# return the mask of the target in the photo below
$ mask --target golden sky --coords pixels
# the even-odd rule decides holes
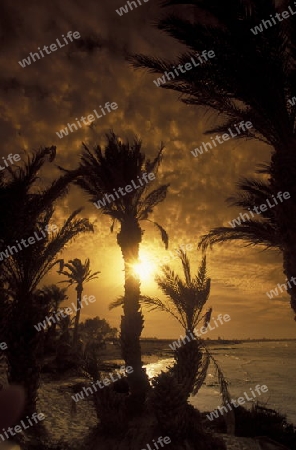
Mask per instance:
[[[215,112],[182,104],[178,99],[179,94],[156,87],[153,81],[157,76],[132,69],[126,61],[127,53],[140,52],[167,58],[178,54],[183,47],[151,26],[163,12],[152,0],[120,17],[115,10],[124,5],[124,0],[111,0],[105,3],[94,0],[50,1],[17,0],[12,3],[7,0],[0,6],[1,36],[0,72],[1,76],[1,156],[18,152],[23,159],[28,151],[44,146],[57,145],[57,159],[42,175],[46,183],[58,174],[54,163],[71,169],[77,165],[82,141],[89,144],[104,143],[104,134],[111,129],[122,138],[137,135],[143,139],[143,150],[152,157],[157,151],[162,140],[165,144],[164,160],[156,181],[171,184],[167,199],[155,211],[153,218],[168,231],[170,239],[170,250],[181,244],[191,244],[195,247],[189,254],[195,271],[200,255],[196,249],[200,236],[213,227],[223,225],[239,215],[240,209],[226,207],[225,199],[235,192],[235,182],[242,176],[253,175],[256,164],[269,161],[270,150],[266,145],[253,141],[239,141],[231,140],[196,158],[189,152],[211,138],[202,133],[219,120]],[[265,293],[285,281],[281,265],[281,256],[273,252],[262,252],[260,248],[246,248],[237,243],[216,246],[208,255],[208,273],[212,280],[212,288],[208,306],[212,306],[214,318],[220,313],[231,315],[231,321],[206,336],[213,338],[220,336],[226,338],[295,337],[295,324],[286,294],[270,300]],[[82,311],[82,318],[98,315],[107,319],[114,326],[119,326],[120,310],[108,311],[108,304],[123,293],[123,264],[119,247],[116,242],[116,230],[110,234],[110,220],[101,214],[78,188],[71,188],[69,195],[61,201],[57,210],[56,223],[78,207],[83,206],[85,216],[97,221],[95,234],[79,236],[63,254],[64,259],[89,257],[94,271],[101,270],[100,278],[86,285],[85,294],[96,296],[97,301]],[[145,327],[143,335],[164,338],[178,337],[182,330],[176,322],[163,313],[145,313]],[[85,126],[60,140],[55,133],[77,118],[90,114],[108,101],[118,103],[118,109],[95,121],[91,127]],[[80,32],[81,38],[22,69],[18,62],[40,47],[54,43],[70,30]],[[157,232],[150,223],[141,224],[145,231],[141,251],[156,258],[162,258],[166,253]],[[142,284],[143,294],[160,295],[153,282]],[[56,282],[59,278],[53,272],[45,282]],[[71,303],[75,299],[74,288],[70,288]],[[174,259],[174,268],[181,270]]]

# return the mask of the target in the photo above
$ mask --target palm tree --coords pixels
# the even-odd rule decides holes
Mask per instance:
[[[80,209],[73,212],[59,229],[55,231],[56,227],[49,229],[54,211],[54,204],[66,191],[69,183],[76,173],[67,174],[55,181],[48,187],[44,188],[38,185],[37,173],[45,163],[48,150],[41,149],[19,168],[7,168],[7,177],[1,186],[1,201],[5,198],[11,199],[11,204],[7,205],[9,221],[18,219],[15,232],[11,232],[2,225],[2,250],[4,245],[13,245],[14,249],[1,261],[1,292],[6,291],[1,307],[5,318],[5,337],[8,347],[6,354],[8,361],[8,378],[9,382],[23,385],[27,392],[27,401],[24,415],[33,413],[36,409],[36,401],[40,375],[40,369],[37,359],[38,350],[42,339],[42,332],[38,332],[33,326],[44,319],[43,313],[44,309],[40,307],[40,293],[37,289],[43,278],[58,261],[57,255],[63,250],[64,246],[80,233],[93,231],[93,225],[86,219],[77,218]],[[25,243],[22,248],[20,241]],[[16,212],[14,208],[20,208]]]
[[[61,303],[68,299],[66,292],[67,288],[61,288],[54,284],[48,286],[44,286],[36,292],[36,296],[40,299],[40,308],[44,307],[44,316],[48,315],[49,316],[53,315],[58,309]],[[55,335],[57,326],[57,322],[54,322],[48,329],[45,336],[45,347],[48,347],[49,343],[50,347],[54,345],[53,339]]]
[[[66,293],[67,289],[68,288],[61,288],[58,286],[54,284],[47,286],[43,286],[40,290],[40,295],[42,295],[46,298],[48,298],[48,303],[50,304],[50,308],[49,313],[50,314],[56,311],[61,303],[68,299],[68,297]]]
[[[296,274],[296,187],[294,181],[296,177],[296,161],[295,154],[296,138],[295,133],[296,105],[292,106],[289,101],[296,93],[296,53],[295,14],[256,35],[251,30],[263,20],[287,9],[288,0],[278,3],[273,0],[232,0],[230,12],[220,0],[166,0],[164,6],[189,4],[192,12],[190,19],[173,12],[158,21],[158,28],[187,46],[189,51],[180,56],[176,62],[140,55],[136,55],[130,58],[134,67],[145,68],[154,73],[162,73],[181,63],[183,66],[199,53],[206,49],[214,51],[215,57],[210,59],[195,70],[184,71],[161,87],[178,91],[182,94],[182,101],[187,104],[205,107],[217,111],[224,121],[205,133],[227,133],[230,127],[234,131],[234,125],[242,121],[251,121],[253,128],[244,131],[235,138],[257,139],[271,146],[271,160],[268,184],[271,193],[289,192],[291,198],[278,205],[274,212],[283,255],[284,272],[289,279]],[[289,290],[292,307],[296,313],[296,285]]]
[[[117,242],[120,247],[124,261],[125,277],[125,289],[123,307],[124,314],[121,319],[121,333],[120,337],[122,354],[127,366],[133,367],[133,373],[128,375],[128,379],[131,392],[131,399],[140,406],[143,402],[149,385],[146,373],[142,367],[141,355],[140,338],[144,322],[139,303],[140,289],[140,281],[134,274],[133,265],[138,262],[140,244],[144,233],[140,226],[140,221],[147,221],[155,206],[165,199],[169,185],[163,185],[153,190],[149,187],[151,183],[142,183],[144,184],[112,202],[101,207],[102,213],[110,216],[114,220],[110,230],[113,231],[114,222],[118,221],[121,229],[117,235]],[[114,189],[131,185],[132,180],[138,182],[137,177],[142,178],[143,172],[156,174],[162,158],[163,145],[154,160],[146,159],[145,154],[141,152],[142,142],[136,138],[133,143],[120,141],[113,132],[106,135],[107,141],[104,155],[100,146],[95,147],[93,151],[84,146],[80,167],[80,174],[76,183],[89,194],[92,202],[96,202],[101,196],[112,193]],[[167,248],[168,244],[168,237],[164,229],[157,222],[152,222],[161,233],[161,237]]]
[[[67,283],[69,286],[76,283],[77,299],[77,313],[75,319],[74,331],[73,336],[73,344],[76,345],[78,338],[78,330],[81,308],[81,303],[82,295],[84,287],[84,283],[86,283],[94,279],[98,278],[97,275],[101,272],[99,271],[92,273],[90,269],[90,261],[88,258],[83,264],[80,259],[76,258],[72,260],[62,266],[68,268],[68,271],[63,269],[59,270],[58,273],[66,276],[69,279],[59,282],[62,283]]]
[[[175,356],[177,363],[174,368],[176,376],[177,382],[181,384],[186,400],[193,391],[196,393],[203,381],[208,363],[208,357],[206,353],[204,359],[201,350],[202,343],[200,339],[195,339],[194,330],[201,321],[206,328],[210,320],[212,310],[210,307],[205,313],[204,308],[209,296],[211,280],[207,277],[206,268],[206,256],[203,257],[196,276],[192,278],[189,259],[184,251],[180,248],[179,253],[179,258],[182,264],[184,276],[184,280],[167,265],[164,265],[161,270],[162,274],[157,276],[155,279],[158,286],[164,295],[163,299],[141,296],[141,303],[151,311],[155,309],[166,312],[173,316],[181,325],[184,329],[185,333],[185,337],[183,340],[186,344],[175,350]]]
[[[2,264],[2,276],[9,295],[10,303],[8,322],[10,326],[6,336],[8,348],[7,352],[8,366],[8,377],[9,383],[21,384],[25,387],[27,394],[27,402],[24,414],[32,414],[36,409],[37,392],[40,378],[40,369],[37,356],[42,339],[42,331],[37,331],[33,326],[44,319],[43,313],[49,311],[50,303],[47,311],[40,307],[40,292],[35,290],[43,278],[57,262],[57,256],[63,249],[67,243],[80,233],[88,232],[94,229],[87,219],[77,219],[78,210],[71,215],[57,232],[29,246],[14,254]],[[41,230],[45,228],[52,216],[53,209],[47,216],[38,220],[35,229],[40,236]]]
[[[40,184],[40,179],[37,175],[47,161],[53,162],[56,156],[56,146],[43,147],[34,153],[26,157],[21,166],[15,166],[7,167],[5,171],[0,171],[0,209],[5,215],[5,220],[0,221],[0,252],[4,249],[18,238],[28,227],[28,219],[35,223],[41,212],[46,210],[54,201],[65,195],[70,182],[75,178],[75,171],[70,172],[59,178],[53,181],[51,185],[45,189]]]
[[[56,154],[56,148],[55,146],[41,148],[33,154],[27,156],[20,166],[7,167],[5,171],[0,171],[0,210],[5,219],[0,221],[0,252],[5,251],[9,245],[15,244],[15,240],[23,237],[30,223],[35,224],[39,216],[42,212],[46,211],[49,206],[67,192],[67,188],[69,184],[76,176],[75,171],[68,173],[52,182],[50,186],[45,189],[40,185],[40,179],[37,175],[48,160],[50,163],[54,161]],[[10,303],[7,299],[6,290],[3,286],[2,273],[0,269],[0,292],[2,297],[3,307],[6,311],[10,307]],[[0,325],[0,335],[5,336],[9,325],[7,321],[8,314],[1,314]],[[3,254],[1,260],[3,261]]]
[[[185,336],[182,340],[183,344],[175,348],[174,353],[175,365],[154,380],[154,387],[150,399],[152,408],[161,426],[166,432],[173,433],[177,437],[185,436],[198,424],[193,422],[198,418],[188,406],[187,401],[190,394],[196,394],[202,385],[206,376],[210,360],[212,360],[217,370],[223,402],[224,403],[230,400],[226,381],[217,363],[205,346],[200,338],[195,337],[194,330],[202,322],[206,330],[211,318],[212,308],[204,311],[205,305],[209,297],[211,281],[207,276],[206,265],[206,256],[203,257],[196,275],[192,277],[190,263],[185,251],[180,249],[178,255],[183,267],[184,280],[167,265],[161,268],[162,274],[156,277],[156,282],[164,295],[163,299],[141,296],[141,303],[148,307],[150,311],[155,310],[167,312],[177,320],[185,330]],[[233,417],[230,417],[227,424],[233,432]],[[118,305],[119,301],[112,303],[111,308]]]

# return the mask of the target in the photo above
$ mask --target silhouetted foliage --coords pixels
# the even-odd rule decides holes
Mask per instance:
[[[271,146],[271,162],[268,168],[268,185],[262,185],[262,195],[267,190],[275,195],[279,192],[289,192],[291,198],[277,205],[274,215],[274,221],[251,221],[235,231],[222,227],[212,230],[203,243],[235,239],[241,239],[250,243],[268,245],[272,242],[272,247],[279,245],[283,255],[283,270],[288,279],[296,275],[296,162],[295,151],[296,139],[295,135],[296,105],[292,106],[289,101],[296,93],[296,19],[294,14],[287,20],[282,20],[260,33],[253,34],[251,29],[278,12],[286,10],[289,4],[288,0],[278,3],[273,0],[231,0],[226,8],[224,3],[219,0],[170,0],[163,2],[163,6],[182,6],[158,20],[157,27],[187,47],[188,51],[174,61],[139,54],[129,57],[134,68],[145,68],[154,73],[162,73],[187,62],[199,52],[213,50],[216,56],[202,64],[196,69],[180,72],[177,76],[160,87],[175,90],[181,94],[181,101],[192,106],[202,106],[219,114],[220,122],[205,133],[226,133],[240,121],[250,121],[254,127],[237,135],[235,139],[257,139]],[[291,306],[296,313],[296,287],[293,283],[288,289],[291,299]],[[260,187],[256,195],[257,201]]]

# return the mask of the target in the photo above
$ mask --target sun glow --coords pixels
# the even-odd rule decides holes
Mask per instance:
[[[139,277],[142,281],[146,281],[152,278],[153,274],[153,273],[156,269],[155,263],[154,265],[153,262],[148,259],[141,259],[140,262],[133,265],[133,270],[135,275]]]

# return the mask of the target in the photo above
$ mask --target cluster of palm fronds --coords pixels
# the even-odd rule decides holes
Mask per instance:
[[[280,250],[283,255],[283,272],[288,279],[295,275],[296,259],[295,247],[296,213],[296,189],[295,185],[296,171],[295,144],[296,105],[292,105],[290,101],[296,94],[296,21],[295,14],[256,35],[251,32],[252,28],[278,13],[285,11],[289,5],[289,1],[276,2],[272,0],[230,0],[228,9],[220,0],[168,0],[163,2],[164,7],[172,7],[170,11],[158,21],[157,27],[187,47],[188,51],[179,56],[177,62],[140,54],[130,56],[129,60],[134,68],[143,68],[153,73],[162,73],[179,64],[185,64],[191,56],[206,49],[214,51],[216,56],[195,70],[185,71],[176,78],[164,84],[161,88],[174,90],[180,93],[180,99],[186,104],[203,107],[209,111],[215,111],[222,122],[206,131],[206,134],[225,133],[237,123],[241,121],[251,121],[253,128],[238,135],[236,139],[256,139],[271,146],[271,162],[259,171],[265,175],[259,179],[242,179],[237,186],[241,192],[231,200],[231,205],[240,207],[247,212],[255,206],[259,206],[278,192],[290,192],[290,199],[233,228],[224,226],[216,227],[203,237],[201,243],[203,247],[219,242],[225,242],[231,240],[240,240],[249,245],[259,245],[267,248]],[[291,300],[291,306],[296,314],[296,286],[292,285],[288,290]]]

